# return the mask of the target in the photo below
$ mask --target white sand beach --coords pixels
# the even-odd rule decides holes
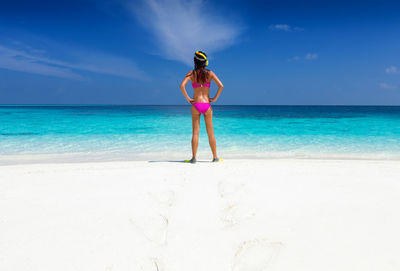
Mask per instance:
[[[400,270],[400,161],[271,159],[267,160],[227,160],[221,163],[200,162],[195,165],[175,162],[151,162],[145,161],[16,165],[0,166],[0,270],[81,271],[97,270],[106,271],[129,270],[160,271],[243,271],[284,270],[309,271]]]

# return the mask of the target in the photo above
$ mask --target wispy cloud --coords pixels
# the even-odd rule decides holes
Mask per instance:
[[[400,74],[400,70],[398,70],[396,66],[391,66],[385,69],[386,74],[387,73],[392,74]]]
[[[390,85],[386,83],[380,83],[380,87],[386,89],[396,89],[397,87],[398,86],[392,85]]]
[[[389,89],[394,89],[398,87],[394,85],[390,85],[385,83],[381,83],[378,85],[382,88]]]
[[[294,32],[300,32],[304,30],[303,28],[295,26],[294,27],[287,24],[274,24],[276,25],[271,25],[267,28],[269,28],[269,30],[277,31]]]
[[[293,57],[288,60],[288,61],[292,61],[309,60],[314,60],[318,58],[319,57],[317,53],[307,53],[304,57],[296,56]]]
[[[318,54],[314,53],[308,53],[307,55],[306,53],[305,59],[308,60],[313,60],[318,58]]]
[[[270,25],[269,28],[271,30],[282,30],[288,32],[292,29],[291,28],[289,25],[285,24],[278,24],[274,25]]]
[[[18,48],[4,45],[0,45],[0,68],[42,75],[65,78],[76,80],[83,80],[84,78],[81,74],[82,71],[106,74],[135,79],[147,79],[147,76],[130,61],[120,57],[99,53],[91,53],[73,49],[72,52],[63,52],[69,54],[75,60],[67,61],[48,57],[47,51],[42,49],[36,49],[28,45],[17,42]]]
[[[193,54],[195,50],[202,50],[208,53],[216,52],[224,49],[236,43],[243,29],[236,21],[230,20],[226,13],[220,12],[206,2],[199,0],[142,0],[138,6],[137,1],[130,7],[136,17],[144,26],[149,28],[157,40],[159,52],[158,54],[167,59],[180,61],[188,65],[192,65],[193,59]]]
[[[78,74],[67,68],[50,65],[48,63],[41,61],[41,57],[34,56],[29,53],[22,51],[0,46],[0,68],[18,71],[51,76],[72,79],[76,80],[80,80],[83,78]]]

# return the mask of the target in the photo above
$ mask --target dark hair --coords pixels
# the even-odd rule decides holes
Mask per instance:
[[[207,61],[207,54],[201,51],[196,51],[195,55],[194,56],[194,69],[193,71],[195,82],[204,83],[205,83],[207,78],[208,78],[209,74],[207,69],[205,69]],[[195,80],[198,78],[200,80]],[[203,57],[205,56],[206,58]]]

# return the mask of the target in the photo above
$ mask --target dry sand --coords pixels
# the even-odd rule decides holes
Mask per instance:
[[[400,270],[400,161],[271,159],[267,160],[229,160],[219,163],[200,162],[195,165],[175,162],[119,162],[21,165],[0,167],[0,270],[81,271],[102,270],[108,271],[127,270],[162,271],[245,271],[280,270],[311,271]]]

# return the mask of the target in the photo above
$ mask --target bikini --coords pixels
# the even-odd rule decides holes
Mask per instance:
[[[210,103],[193,103],[192,105],[194,106],[199,113],[204,113],[209,109],[210,105]],[[192,87],[194,88],[203,87],[210,87],[211,82],[207,82],[204,84],[200,84],[192,83]]]

